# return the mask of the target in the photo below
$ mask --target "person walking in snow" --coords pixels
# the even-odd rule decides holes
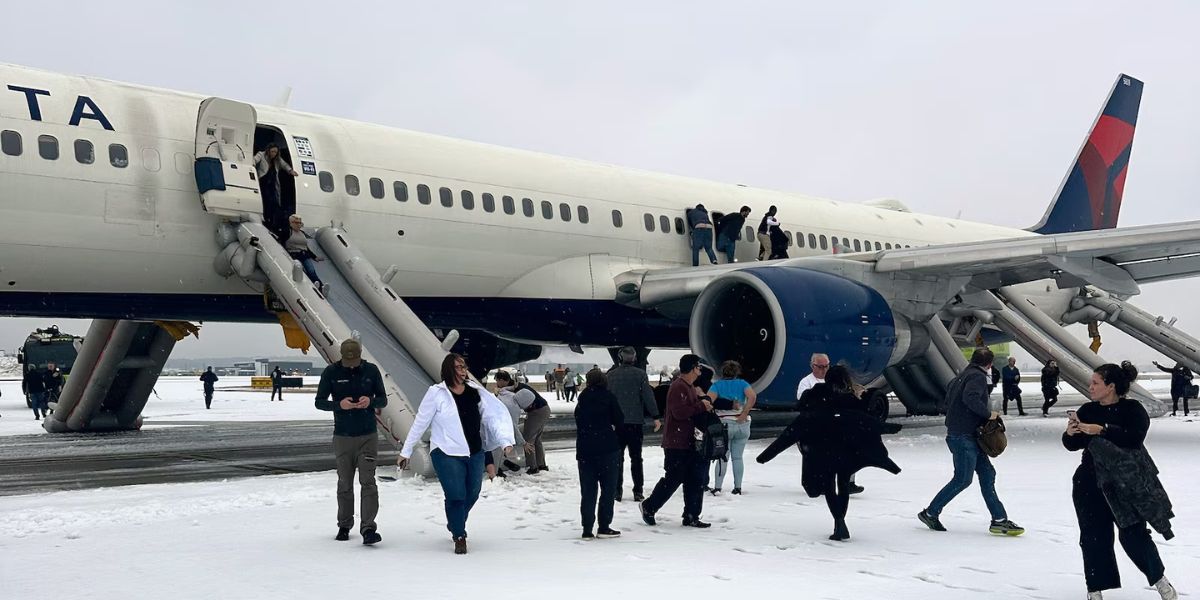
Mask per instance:
[[[282,392],[283,388],[282,381],[283,377],[283,373],[280,367],[276,366],[271,374],[272,392],[270,400],[274,401],[277,393],[280,401],[283,401],[283,396]]]
[[[206,409],[211,409],[211,405],[215,388],[215,383],[220,379],[213,371],[210,365],[203,374],[199,378],[203,385],[203,390]]]
[[[501,447],[505,456],[511,456],[514,440],[511,418],[503,403],[485,388],[469,378],[467,364],[461,355],[449,353],[441,364],[441,381],[429,387],[421,402],[418,412],[402,448],[398,465],[402,469],[407,469],[416,446],[426,431],[432,429],[430,439],[430,457],[445,497],[444,504],[448,529],[453,538],[455,554],[467,554],[466,524],[471,510],[480,495],[485,469],[485,453]]]
[[[362,348],[359,341],[351,338],[343,341],[340,346],[340,360],[327,366],[322,373],[316,394],[315,407],[320,410],[333,412],[334,420],[333,444],[338,478],[337,491],[337,518],[338,532],[334,539],[341,541],[348,540],[354,517],[354,479],[357,470],[361,496],[360,531],[364,545],[372,545],[382,540],[375,521],[379,507],[375,474],[378,454],[376,411],[388,404],[382,375],[375,365],[361,358]]]
[[[585,391],[581,393],[574,414],[576,426],[576,454],[581,496],[582,539],[619,537],[620,531],[611,528],[615,500],[621,469],[621,450],[619,433],[624,425],[624,419],[618,400],[607,390],[607,377],[597,368],[587,373]],[[598,513],[600,527],[593,532]]]
[[[1125,398],[1130,386],[1137,376],[1137,369],[1131,365],[1106,364],[1097,367],[1092,375],[1089,390],[1092,401],[1069,414],[1067,428],[1062,437],[1063,446],[1070,451],[1083,451],[1082,460],[1073,477],[1072,497],[1078,520],[1088,600],[1102,600],[1104,590],[1120,588],[1121,584],[1114,548],[1114,528],[1125,552],[1164,600],[1176,600],[1179,594],[1165,576],[1165,568],[1150,534],[1148,522],[1168,540],[1173,537],[1169,521],[1172,515],[1170,502],[1157,477],[1157,471],[1143,444],[1151,422],[1141,402]]]
[[[947,531],[938,518],[945,506],[970,485],[974,475],[978,474],[981,493],[991,515],[990,533],[999,535],[1018,536],[1026,531],[1008,518],[1005,508],[995,490],[996,472],[989,458],[979,446],[977,430],[985,422],[999,418],[999,412],[990,411],[987,390],[989,371],[994,359],[993,353],[987,348],[976,348],[967,367],[948,385],[946,421],[947,433],[946,442],[952,456],[954,471],[953,477],[938,493],[927,507],[918,514],[919,520],[934,531]]]

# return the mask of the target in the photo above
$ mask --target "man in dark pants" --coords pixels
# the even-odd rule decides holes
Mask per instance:
[[[1155,361],[1153,364],[1162,371],[1167,372],[1171,374],[1171,382],[1170,391],[1173,403],[1172,416],[1177,416],[1180,399],[1183,399],[1185,417],[1189,415],[1188,397],[1188,388],[1190,387],[1193,377],[1191,370],[1177,362],[1174,367],[1170,368],[1165,367]]]
[[[661,429],[661,423],[653,391],[650,386],[646,370],[636,367],[637,353],[633,347],[623,347],[618,353],[619,365],[613,367],[607,374],[607,383],[609,391],[616,397],[624,418],[624,422],[619,432],[622,458],[628,450],[631,477],[633,482],[634,501],[640,502],[644,500],[644,478],[642,452],[645,416],[651,416],[654,421],[654,433]],[[618,481],[616,501],[621,501],[623,496],[623,485],[624,465],[622,464]]]
[[[340,344],[341,359],[325,368],[319,382],[315,403],[316,409],[334,412],[333,446],[336,458],[338,515],[338,532],[334,539],[341,541],[348,540],[354,517],[354,474],[358,471],[361,499],[360,530],[364,544],[371,545],[381,541],[375,521],[378,510],[378,491],[375,479],[378,440],[375,410],[387,406],[387,399],[382,377],[376,366],[361,359],[361,345],[357,340],[347,339]]]
[[[727,263],[736,262],[736,244],[741,236],[741,231],[751,211],[749,206],[742,206],[739,212],[725,215],[719,219],[716,228],[717,236],[717,251],[726,254]]]
[[[48,410],[46,396],[46,379],[43,370],[33,367],[24,373],[23,382],[23,387],[29,399],[36,421],[46,416]]]
[[[56,403],[61,394],[64,383],[62,372],[57,367],[56,363],[50,361],[44,374],[46,393],[46,403]]]
[[[713,408],[708,398],[701,400],[694,386],[695,382],[700,375],[700,358],[693,354],[685,354],[679,361],[680,374],[672,383],[668,393],[665,428],[662,441],[665,473],[656,485],[650,496],[640,505],[643,521],[650,525],[656,525],[655,514],[678,489],[682,485],[684,489],[683,527],[707,528],[712,525],[699,519],[703,506],[703,490],[708,464],[693,446],[693,417]]]
[[[282,389],[282,383],[283,373],[280,368],[281,367],[276,366],[271,374],[272,388],[271,401],[274,401],[277,393],[280,401],[283,401]]]
[[[1015,400],[1018,410],[1019,416],[1025,416],[1019,384],[1021,378],[1019,369],[1016,365],[1016,361],[1015,357],[1009,357],[1007,365],[1001,370],[1003,402],[1003,413],[1007,415],[1010,400]]]
[[[1048,410],[1057,403],[1059,392],[1058,388],[1059,382],[1060,371],[1056,361],[1050,358],[1041,372],[1040,382],[1044,400],[1042,409],[1043,413],[1043,417],[1048,417]]]
[[[212,370],[212,366],[209,366],[199,379],[203,382],[203,389],[206,409],[210,409],[214,391],[214,384],[219,379]]]

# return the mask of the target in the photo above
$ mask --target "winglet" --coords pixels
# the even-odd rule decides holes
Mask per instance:
[[[1143,88],[1143,82],[1122,73],[1117,79],[1101,112],[1096,119],[1071,168],[1062,182],[1056,195],[1040,222],[1028,230],[1042,234],[1050,234],[1113,228],[1117,225]]]

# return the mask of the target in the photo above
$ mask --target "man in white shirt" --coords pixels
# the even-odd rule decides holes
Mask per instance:
[[[811,356],[810,363],[810,367],[812,372],[801,380],[798,386],[796,394],[797,402],[804,392],[819,383],[823,383],[825,379],[825,375],[830,367],[830,359],[825,353],[815,353]]]

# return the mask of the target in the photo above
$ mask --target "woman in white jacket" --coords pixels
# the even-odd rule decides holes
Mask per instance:
[[[407,470],[412,452],[426,430],[431,428],[431,460],[444,492],[447,527],[453,536],[455,554],[466,554],[466,523],[469,513],[480,493],[485,467],[484,453],[502,447],[506,455],[511,454],[513,445],[512,424],[508,411],[496,397],[468,377],[466,363],[461,355],[447,354],[441,366],[442,381],[430,387],[424,397],[400,454],[399,468]]]

